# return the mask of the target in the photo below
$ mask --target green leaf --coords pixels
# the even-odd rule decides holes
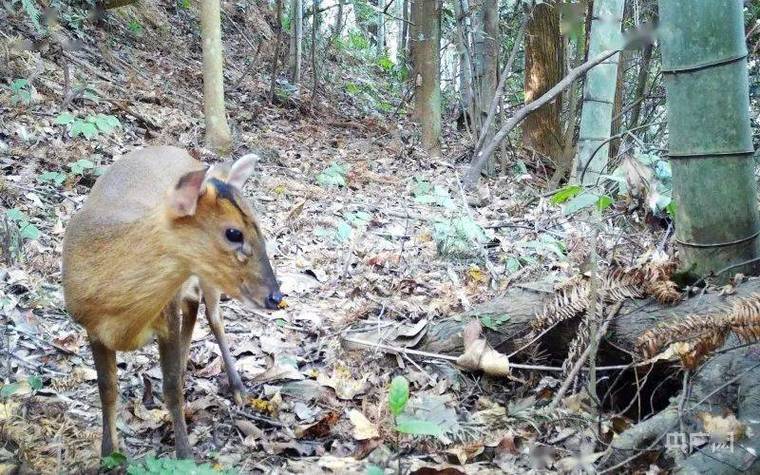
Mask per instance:
[[[16,208],[12,208],[7,210],[6,210],[5,214],[8,219],[13,222],[25,222],[29,220],[23,212]]]
[[[611,197],[607,195],[600,196],[596,204],[598,211],[602,211],[611,206],[614,202],[614,201]]]
[[[340,187],[346,185],[346,181],[347,167],[341,164],[333,162],[329,167],[319,174],[317,175],[316,179],[318,184],[325,187],[336,186]]]
[[[552,204],[560,204],[565,202],[579,194],[583,189],[583,187],[579,185],[568,185],[559,190],[549,199]]]
[[[123,454],[119,452],[114,452],[109,455],[101,459],[101,467],[105,470],[112,470],[119,467],[124,465],[127,461],[127,457]]]
[[[66,174],[59,172],[52,171],[48,171],[37,177],[39,181],[44,183],[47,182],[52,183],[59,186],[64,182],[66,178]]]
[[[69,113],[65,112],[58,115],[55,120],[54,123],[60,125],[66,125],[71,123],[76,120],[76,117]]]
[[[392,60],[386,56],[381,56],[383,57],[378,58],[377,63],[378,66],[386,72],[388,72],[392,70],[395,65],[394,64]]]
[[[115,116],[111,115],[97,114],[98,115],[88,117],[88,121],[95,124],[99,130],[105,133],[111,132],[114,129],[121,126],[120,122]]]
[[[128,29],[132,32],[137,35],[139,35],[142,33],[143,29],[142,25],[138,22],[134,20],[131,20],[128,25]]]
[[[85,170],[92,169],[96,166],[92,161],[85,159],[81,159],[76,162],[69,164],[72,172],[76,174],[84,174]]]
[[[41,378],[39,376],[33,375],[28,378],[28,382],[32,390],[36,391],[42,388],[43,386],[43,382]]]
[[[21,226],[20,235],[23,239],[32,240],[37,240],[40,236],[41,233],[37,227],[30,223],[26,223],[22,228]]]
[[[383,475],[385,474],[384,470],[380,467],[376,465],[372,464],[367,466],[366,475]]]
[[[677,207],[677,205],[675,201],[671,200],[671,201],[665,208],[666,213],[672,218],[670,219],[675,219],[676,215]]]
[[[488,315],[480,316],[479,319],[481,323],[484,327],[488,328],[494,331],[500,331],[500,326],[511,319],[508,314],[496,315],[498,316]]]
[[[30,85],[27,79],[16,79],[11,82],[11,90],[14,92],[19,92]]]
[[[388,398],[389,409],[394,416],[398,416],[405,410],[409,397],[409,384],[405,377],[401,376],[397,376],[392,379],[389,389]]]
[[[73,139],[81,135],[88,139],[94,138],[98,134],[98,130],[95,124],[85,121],[77,120],[72,123],[70,134]]]
[[[338,242],[342,243],[348,240],[351,236],[352,228],[349,224],[342,220],[336,229],[335,236]]]
[[[153,457],[147,457],[145,460],[145,465],[147,469],[151,472],[156,473],[160,473],[163,467],[163,463],[160,459]]]
[[[356,95],[361,92],[362,88],[358,85],[355,83],[347,83],[345,86],[346,92],[351,95]]]
[[[520,269],[521,265],[520,260],[514,257],[508,257],[505,265],[506,269],[509,273],[513,273]]]
[[[42,33],[43,30],[39,20],[40,16],[40,12],[34,0],[21,0],[22,7],[27,15],[31,21],[35,29],[38,33]]]
[[[599,196],[592,193],[585,192],[573,198],[564,205],[564,214],[569,215],[575,213],[585,208],[591,207],[596,204],[599,200]]]
[[[17,383],[12,383],[3,385],[0,389],[0,398],[6,398],[12,395],[18,391],[21,387],[20,383],[16,382]]]
[[[430,421],[418,419],[404,414],[402,414],[396,417],[396,430],[403,433],[417,435],[426,435],[439,437],[443,436],[443,431],[439,425]]]

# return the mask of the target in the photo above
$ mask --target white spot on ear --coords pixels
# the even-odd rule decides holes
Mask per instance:
[[[251,153],[240,158],[233,163],[230,169],[227,181],[231,186],[241,189],[250,176],[252,175],[255,167],[259,160],[259,156],[255,154]]]

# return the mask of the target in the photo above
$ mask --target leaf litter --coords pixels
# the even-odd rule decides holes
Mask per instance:
[[[474,331],[465,342],[460,366],[477,371],[466,374],[452,362],[394,352],[390,358],[376,344],[415,349],[434,322],[457,316],[504,290],[517,272],[521,281],[543,274],[558,280],[576,272],[587,247],[588,226],[564,216],[561,208],[542,199],[535,203],[540,173],[528,172],[508,187],[497,179],[463,204],[450,163],[429,161],[413,141],[403,139],[384,117],[359,111],[351,98],[327,84],[323,95],[293,108],[265,101],[270,72],[262,65],[229,94],[227,108],[236,130],[237,155],[253,149],[263,156],[258,173],[246,190],[270,239],[270,253],[289,305],[273,314],[247,310],[235,301],[223,302],[226,331],[249,397],[244,408],[234,407],[218,348],[202,317],[193,336],[185,384],[188,422],[196,455],[207,462],[234,464],[242,473],[280,470],[284,473],[363,473],[370,465],[394,468],[400,462],[409,473],[493,473],[525,471],[532,467],[528,454],[544,442],[534,427],[547,421],[535,408],[536,400],[513,382],[481,374],[504,375],[509,369],[507,360]],[[22,249],[0,266],[0,318],[3,330],[3,393],[0,404],[0,470],[23,466],[35,473],[82,472],[99,467],[100,411],[92,360],[83,331],[65,314],[60,283],[61,241],[66,224],[92,187],[98,171],[137,146],[164,143],[180,145],[207,163],[217,159],[204,147],[199,97],[200,64],[189,24],[197,11],[169,20],[169,7],[160,2],[141,11],[147,33],[161,40],[148,44],[114,31],[113,51],[128,68],[108,66],[94,44],[110,42],[99,29],[83,40],[89,47],[73,53],[81,67],[73,68],[74,79],[88,85],[95,99],[76,99],[71,105],[72,117],[93,117],[114,129],[106,134],[83,129],[77,138],[55,120],[61,111],[63,75],[53,56],[33,51],[26,54],[43,68],[30,106],[14,109],[0,91],[0,108],[7,133],[0,134],[0,219],[20,224]],[[160,373],[154,344],[135,352],[119,354],[120,430],[125,453],[132,459],[172,455],[172,426],[162,403]],[[394,375],[405,374],[411,382],[409,406],[395,417],[387,411],[388,388]],[[239,33],[225,31],[230,75],[239,77],[248,46]],[[578,444],[576,458],[547,454],[545,467],[585,467],[599,455]],[[445,156],[462,156],[467,142],[450,127],[445,133]],[[347,330],[361,333],[370,346],[350,347],[340,337]],[[232,21],[264,28],[258,14],[234,13]],[[30,32],[5,9],[0,18],[24,37]],[[705,417],[705,424],[717,432],[741,432],[732,425]],[[596,244],[606,251],[614,249],[614,229]],[[108,22],[124,26],[126,12],[119,12]],[[652,249],[651,238],[643,232],[634,238]],[[413,125],[396,117],[401,130]],[[507,320],[484,321],[486,328]]]

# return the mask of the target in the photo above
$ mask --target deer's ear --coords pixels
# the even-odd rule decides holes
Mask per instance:
[[[168,201],[169,208],[175,216],[180,217],[195,215],[198,200],[203,192],[203,186],[206,175],[206,169],[187,173],[180,178],[174,188],[169,192]]]
[[[259,160],[259,156],[255,154],[247,154],[234,162],[231,166],[226,181],[232,186],[241,190],[245,183],[253,173],[255,167]]]

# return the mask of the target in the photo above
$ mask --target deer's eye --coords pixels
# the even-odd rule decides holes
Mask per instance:
[[[239,229],[233,228],[228,228],[225,232],[225,236],[227,240],[233,243],[239,243],[243,242],[243,233]]]

